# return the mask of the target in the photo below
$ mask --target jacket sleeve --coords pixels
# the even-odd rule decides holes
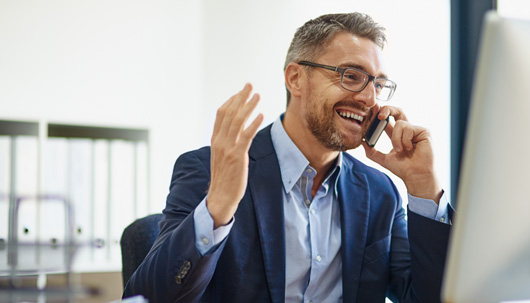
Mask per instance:
[[[409,210],[405,219],[404,211],[398,212],[394,222],[393,241],[391,252],[391,265],[392,277],[387,296],[394,302],[407,302],[428,303],[441,302],[441,288],[451,225],[439,222],[417,214]],[[404,244],[404,237],[408,237],[408,245]]]
[[[392,181],[388,179],[385,185],[381,179],[379,183],[372,181],[373,188],[379,189],[378,194],[385,191],[385,195],[374,195],[380,203],[372,203],[372,209],[373,215],[379,224],[373,224],[374,230],[378,226],[385,226],[389,222],[388,256],[387,270],[389,274],[386,281],[381,281],[386,287],[386,295],[392,302],[409,303],[428,303],[441,302],[440,294],[451,225],[422,216],[410,210],[406,211],[402,205],[400,194]],[[449,206],[447,215],[452,216],[454,210]],[[368,267],[375,268],[374,262],[363,266]],[[375,209],[373,205],[377,205],[382,209]],[[381,272],[379,279],[385,278]],[[389,190],[382,191],[383,187]]]
[[[160,226],[160,233],[149,253],[143,262],[132,276],[126,286],[123,297],[142,295],[152,302],[196,302],[203,294],[213,275],[216,265],[225,243],[226,239],[211,253],[202,256],[196,248],[193,214],[194,210],[206,195],[210,179],[209,164],[210,153],[208,147],[201,150],[184,154],[177,159],[174,168],[169,193]]]
[[[441,289],[451,226],[422,216],[408,210],[409,238],[412,263],[411,266],[413,282],[413,292],[416,298],[416,302],[441,302]],[[449,209],[449,213],[452,214],[452,209]]]

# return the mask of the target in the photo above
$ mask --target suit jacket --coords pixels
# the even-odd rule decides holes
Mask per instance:
[[[210,147],[182,154],[176,161],[166,205],[160,225],[160,234],[147,257],[130,279],[125,289],[124,297],[141,293],[152,302],[283,302],[285,290],[285,241],[284,236],[281,175],[277,158],[272,142],[269,125],[256,135],[249,152],[249,174],[247,190],[235,214],[235,221],[228,236],[217,248],[202,257],[196,249],[193,216],[194,209],[206,195],[210,178]],[[343,160],[344,165],[338,183],[342,236],[341,254],[342,258],[343,302],[384,302],[386,296],[397,302],[439,302],[443,270],[450,226],[409,212],[407,221],[398,191],[387,175],[367,166],[345,153]]]

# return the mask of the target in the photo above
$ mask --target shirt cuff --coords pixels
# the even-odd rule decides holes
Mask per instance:
[[[206,196],[197,207],[194,212],[194,223],[196,239],[195,241],[195,245],[197,249],[203,256],[209,253],[213,252],[212,248],[216,248],[228,235],[234,222],[234,218],[226,225],[214,229],[214,222],[206,206]]]
[[[415,213],[423,216],[443,223],[450,224],[448,207],[449,203],[448,201],[446,192],[444,191],[441,197],[438,206],[433,200],[420,198],[408,194],[408,204],[409,210]]]

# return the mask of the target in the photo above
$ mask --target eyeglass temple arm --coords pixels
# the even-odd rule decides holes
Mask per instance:
[[[310,66],[323,68],[334,71],[339,72],[340,72],[341,68],[332,66],[315,63],[307,61],[299,61],[298,64]]]

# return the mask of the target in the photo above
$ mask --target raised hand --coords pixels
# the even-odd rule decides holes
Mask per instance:
[[[211,179],[207,199],[207,207],[214,221],[214,227],[225,225],[231,220],[246,189],[248,178],[248,168],[249,160],[248,153],[252,140],[256,134],[259,127],[263,120],[263,115],[259,114],[245,130],[245,124],[251,114],[258,104],[259,95],[255,94],[249,99],[252,89],[251,84],[246,84],[242,91],[233,96],[218,109],[211,141]]]

